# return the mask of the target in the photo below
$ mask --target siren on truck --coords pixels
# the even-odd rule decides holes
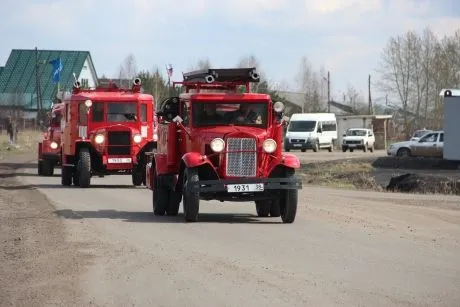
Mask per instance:
[[[141,86],[141,82],[142,83],[140,78],[135,78],[133,81],[133,85],[137,86]]]

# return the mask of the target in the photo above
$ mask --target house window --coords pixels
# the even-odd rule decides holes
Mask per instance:
[[[81,87],[84,88],[88,88],[89,86],[89,84],[88,79],[81,79]]]

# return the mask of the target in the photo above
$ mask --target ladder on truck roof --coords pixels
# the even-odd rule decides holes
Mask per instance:
[[[198,70],[186,73],[183,73],[183,82],[173,82],[173,87],[177,84],[183,85],[187,92],[191,89],[197,89],[198,93],[200,89],[229,90],[236,90],[237,86],[246,86],[246,92],[250,92],[249,83],[256,83],[260,82],[260,76],[256,71],[255,66],[250,68],[240,68],[218,69],[206,69]]]

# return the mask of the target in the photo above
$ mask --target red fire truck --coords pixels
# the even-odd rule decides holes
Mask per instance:
[[[283,223],[293,223],[296,215],[298,189],[302,188],[301,182],[295,175],[295,170],[300,167],[300,161],[295,155],[282,153],[283,128],[289,120],[283,115],[284,107],[283,102],[273,102],[268,94],[250,93],[250,82],[259,82],[260,78],[254,67],[242,69],[213,69],[196,71],[184,74],[184,82],[174,82],[173,86],[180,85],[185,91],[178,97],[170,97],[162,102],[157,114],[159,123],[158,132],[158,144],[156,152],[146,153],[149,158],[146,167],[147,187],[152,190],[153,211],[155,215],[177,215],[182,199],[185,221],[190,222],[198,221],[200,200],[239,201],[254,201],[257,213],[259,217],[281,216]]]
[[[62,184],[68,186],[72,184],[82,187],[90,187],[91,176],[96,175],[100,177],[112,174],[131,174],[133,185],[138,186],[145,183],[145,152],[152,151],[156,145],[153,137],[154,123],[153,119],[154,109],[154,103],[153,96],[141,93],[141,80],[136,78],[131,89],[120,89],[113,82],[105,86],[100,86],[95,89],[81,89],[80,82],[76,81],[72,93],[64,96],[65,112],[65,126],[63,132],[62,170],[61,174]]]
[[[59,104],[54,104],[50,112],[50,121],[49,126],[47,130],[43,136],[43,140],[38,143],[38,175],[43,176],[51,176],[54,174],[54,170],[55,166],[60,165],[61,159],[61,121],[64,109],[64,103],[57,103]]]

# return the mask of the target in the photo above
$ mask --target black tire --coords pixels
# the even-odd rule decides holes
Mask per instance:
[[[38,161],[37,166],[37,173],[40,177],[41,176],[43,175],[43,166],[42,161]]]
[[[140,186],[144,182],[144,178],[141,167],[138,165],[134,165],[132,172],[132,182],[134,186]]]
[[[347,148],[346,147],[342,147],[342,152],[346,152],[347,150]]]
[[[372,154],[374,151],[374,144],[372,144],[372,145],[369,149],[369,150]]]
[[[182,191],[183,198],[183,202],[184,218],[186,222],[195,222],[198,220],[199,208],[199,203],[200,201],[199,196],[199,192],[188,192],[187,187],[195,182],[197,182],[199,179],[197,170],[193,168],[186,168],[184,172],[183,181],[183,186],[182,184],[183,192]]]
[[[89,150],[86,148],[81,148],[79,152],[79,159],[77,164],[77,168],[78,184],[81,188],[86,188],[90,186],[91,176],[91,158]]]
[[[316,141],[314,147],[313,148],[313,152],[318,152],[319,150],[319,141]]]
[[[300,150],[302,151],[300,152],[306,152],[306,149],[304,148]]]
[[[400,157],[409,157],[411,154],[410,150],[407,148],[400,148],[397,152],[397,156]]]
[[[270,201],[268,200],[257,200],[256,202],[255,200],[256,210],[258,217],[268,217],[270,214]]]
[[[350,152],[354,152],[354,149],[352,148],[349,149]]]
[[[166,214],[169,216],[177,216],[179,211],[182,195],[180,191],[174,191],[170,189],[169,192],[169,203],[166,210]]]
[[[68,166],[62,166],[61,169],[61,184],[64,186],[70,186],[72,183],[72,172],[73,168]]]
[[[368,144],[366,143],[363,148],[363,152],[367,152],[368,146]]]
[[[164,185],[162,176],[157,176],[154,164],[152,167],[152,209],[155,216],[161,216],[165,215],[168,206],[170,201],[170,195],[168,189]]]
[[[278,200],[273,200],[271,201],[270,212],[270,216],[273,217],[280,217],[281,215],[281,213],[280,204]]]
[[[295,219],[297,210],[298,198],[298,189],[287,189],[281,192],[281,197],[279,202],[280,206],[281,218],[284,223],[293,223]],[[295,176],[294,171],[290,171],[286,173],[286,177],[291,177]]]
[[[45,176],[52,176],[54,173],[54,166],[52,162],[48,160],[44,159],[46,160],[42,160],[42,174]]]

